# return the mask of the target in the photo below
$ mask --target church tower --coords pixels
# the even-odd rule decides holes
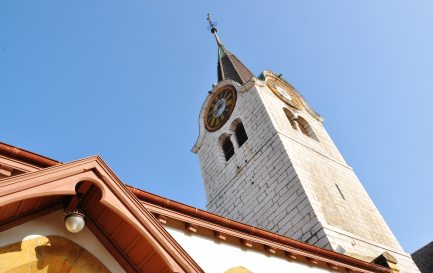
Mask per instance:
[[[347,164],[323,126],[323,119],[308,104],[298,91],[279,75],[268,70],[255,77],[245,65],[223,45],[218,36],[214,23],[208,18],[211,31],[216,39],[218,50],[218,82],[206,98],[199,116],[199,136],[192,150],[199,158],[207,200],[207,208],[210,212],[276,233],[364,260],[371,261],[378,257],[378,261],[406,273],[419,272],[409,254],[405,253],[365,190],[351,167]]]

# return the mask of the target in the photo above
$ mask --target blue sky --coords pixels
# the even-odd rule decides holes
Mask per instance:
[[[432,233],[433,183],[432,175],[433,135],[432,111],[433,89],[433,1],[336,1],[145,1],[79,0],[73,1],[43,0],[38,1],[6,0],[0,2],[0,116],[2,120],[0,140],[66,162],[99,153],[124,182],[154,193],[204,209],[205,200],[198,160],[190,150],[198,135],[198,112],[216,77],[217,48],[206,24],[206,13],[211,12],[218,25],[220,37],[228,49],[236,54],[256,75],[267,68],[284,75],[324,118],[326,128],[347,161],[353,167],[387,222],[405,249],[410,253],[433,239]]]

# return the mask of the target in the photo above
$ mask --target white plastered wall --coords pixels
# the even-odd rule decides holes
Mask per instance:
[[[222,242],[213,240],[203,236],[187,234],[184,231],[169,227],[164,227],[199,265],[206,273],[222,273],[233,267],[242,266],[255,273],[284,272],[316,273],[333,272],[345,272],[343,271],[335,271],[328,268],[324,268],[305,263],[284,259],[280,257],[271,256],[258,251],[242,249],[240,246],[232,245]]]
[[[35,219],[7,230],[0,233],[0,247],[25,240],[37,237],[54,235],[63,237],[79,245],[84,248],[97,258],[101,262],[113,273],[126,273],[123,269],[93,234],[86,226],[82,231],[76,234],[71,233],[66,230],[63,219],[64,219],[64,212],[60,210]]]

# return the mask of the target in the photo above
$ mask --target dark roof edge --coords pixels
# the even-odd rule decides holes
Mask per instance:
[[[412,253],[411,255],[416,255],[416,253],[423,252],[423,251],[432,249],[433,251],[433,240],[432,242],[428,243],[425,245],[421,247],[417,250]]]

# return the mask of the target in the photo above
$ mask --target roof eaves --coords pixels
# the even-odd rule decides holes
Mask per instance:
[[[59,164],[61,164],[61,162],[41,155],[12,145],[1,142],[0,143],[0,154],[2,154],[9,157],[15,158],[34,165],[41,167],[48,167],[53,166]]]
[[[316,257],[320,257],[325,260],[333,260],[344,264],[350,266],[361,268],[370,272],[387,273],[391,273],[390,269],[332,251],[315,246],[290,238],[286,237],[258,228],[241,223],[200,209],[147,192],[127,185],[127,187],[139,200],[146,202],[193,217],[195,217],[219,225],[268,240],[272,241],[278,244],[282,244],[300,250],[308,260],[313,255]]]

